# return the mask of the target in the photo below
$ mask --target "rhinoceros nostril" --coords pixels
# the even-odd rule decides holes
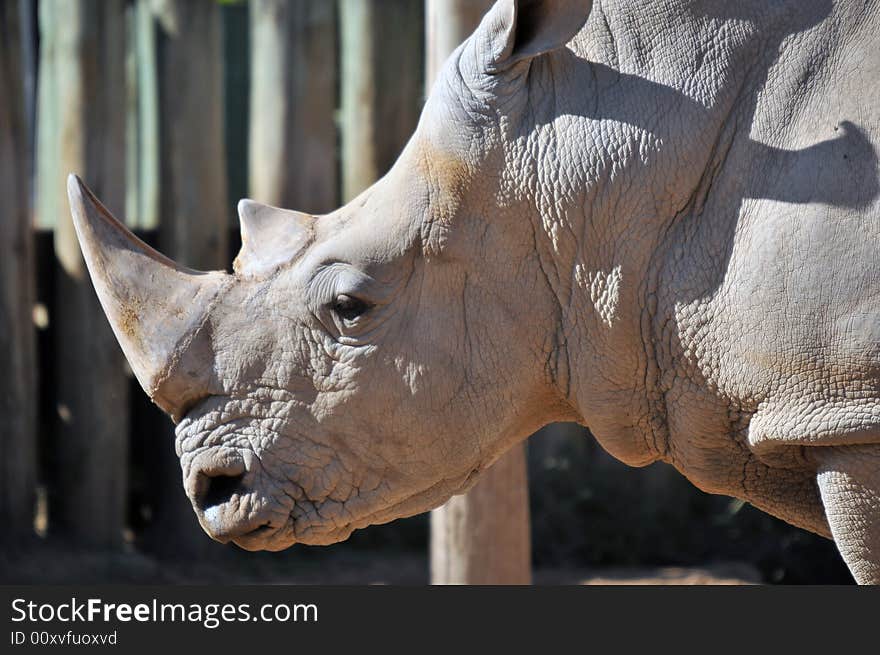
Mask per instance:
[[[197,502],[199,507],[203,511],[215,506],[220,505],[230,500],[233,495],[242,490],[242,481],[244,477],[244,473],[236,475],[223,475],[223,474],[211,476],[204,474],[207,478],[207,484],[200,485],[204,490]]]

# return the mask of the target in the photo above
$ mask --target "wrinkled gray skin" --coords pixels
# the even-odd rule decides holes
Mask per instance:
[[[799,527],[833,537],[858,582],[880,582],[880,225],[876,147],[880,136],[880,8],[876,2],[633,0],[513,2],[501,0],[446,64],[431,92],[415,135],[389,174],[346,206],[326,216],[309,218],[245,202],[241,207],[245,244],[234,275],[219,277],[191,330],[164,349],[172,354],[144,388],[177,420],[177,447],[187,491],[207,533],[249,549],[283,549],[296,542],[325,545],[345,539],[354,529],[427,510],[462,492],[506,449],[550,421],[573,420],[586,424],[609,453],[634,466],[667,461],[703,490],[739,497]],[[343,294],[370,306],[359,317],[351,302]]]

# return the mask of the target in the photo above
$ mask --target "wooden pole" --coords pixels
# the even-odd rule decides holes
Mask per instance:
[[[128,6],[127,26],[128,38],[126,57],[127,99],[126,148],[126,223],[131,229],[154,230],[159,226],[159,136],[158,78],[156,48],[155,20],[152,10],[152,0],[136,0]]]
[[[432,584],[531,584],[531,562],[529,504],[526,468],[525,445],[520,443],[487,470],[479,481],[467,494],[453,497],[445,505],[431,512],[430,568]]]
[[[525,443],[514,447],[484,473],[481,479],[467,494],[454,497],[431,514],[431,536],[430,553],[431,579],[433,584],[529,584],[531,580],[530,522],[525,447]],[[483,14],[493,3],[486,0],[428,0],[426,15],[428,83],[432,83],[438,71],[450,53],[474,30]]]
[[[111,211],[119,213],[124,207],[125,161],[124,2],[120,0],[43,0],[39,7],[41,45],[38,101],[37,172],[38,213],[44,225],[55,223],[56,291],[51,322],[55,335],[56,426],[51,447],[55,485],[50,491],[50,530],[62,532],[79,543],[110,548],[121,543],[126,511],[127,471],[128,397],[122,355],[89,280],[75,235],[66,194],[66,175],[73,171],[85,179]]]
[[[423,3],[410,0],[340,0],[341,78],[342,200],[348,201],[381,177],[392,165],[414,130],[417,123],[424,95],[424,10]]]
[[[493,4],[493,0],[426,0],[426,91],[429,92],[437,74],[449,55],[473,32],[484,15]]]
[[[234,259],[240,247],[240,234],[237,204],[240,199],[249,196],[248,183],[248,158],[250,122],[249,118],[251,87],[251,56],[250,3],[224,2],[221,9],[223,29],[224,109],[224,127],[227,179],[227,222],[229,233],[229,260]]]
[[[226,186],[223,95],[223,59],[220,5],[213,0],[163,0],[158,18],[161,26],[159,43],[160,77],[160,155],[161,179],[160,244],[163,252],[185,265],[204,270],[228,268]]]
[[[315,213],[329,212],[338,205],[337,131],[334,118],[337,72],[335,6],[332,2],[315,3],[308,0],[253,0],[250,4],[251,46],[251,75],[249,143],[249,195],[254,199],[273,205]]]
[[[0,104],[0,245],[0,388],[0,414],[3,424],[0,440],[0,524],[3,528],[0,540],[9,543],[33,533],[36,469],[36,392],[33,321],[31,317],[34,295],[34,269],[30,204],[30,168],[28,124],[25,118],[25,93],[21,55],[21,20],[16,3],[0,4],[0,89],[4,89],[4,97]]]
[[[202,270],[228,269],[228,218],[224,131],[223,61],[221,7],[215,0],[160,0],[153,3],[156,18],[158,70],[160,201],[159,247],[162,251],[183,265]],[[198,525],[181,483],[180,464],[175,454],[173,430],[167,421],[167,433],[157,435],[151,465],[155,474],[154,519],[146,539],[151,550],[189,556],[202,554],[212,543]]]

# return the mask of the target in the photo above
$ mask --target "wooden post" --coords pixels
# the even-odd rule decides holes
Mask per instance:
[[[126,56],[127,99],[126,150],[126,223],[131,229],[154,230],[159,226],[159,136],[158,78],[156,48],[155,21],[152,10],[152,0],[135,0],[128,7],[128,40]]]
[[[431,513],[430,567],[432,584],[531,584],[529,504],[526,470],[525,445],[520,443],[494,464],[467,494],[453,497],[444,505]]]
[[[348,201],[381,177],[392,165],[414,130],[417,123],[424,95],[423,86],[424,3],[411,0],[340,0],[341,80],[342,199]]]
[[[222,2],[221,12],[223,29],[224,132],[226,155],[227,185],[227,227],[229,232],[228,257],[230,261],[237,255],[240,247],[240,234],[237,204],[240,199],[249,196],[248,183],[248,158],[250,122],[249,117],[251,86],[251,57],[250,2]]]
[[[213,0],[163,0],[153,3],[158,21],[159,123],[160,210],[159,243],[161,251],[185,266],[202,270],[228,269],[228,217],[224,133],[221,5]],[[167,432],[156,435],[152,466],[155,473],[154,519],[146,539],[151,549],[189,556],[201,554],[212,543],[199,526],[181,484],[180,464],[175,454],[173,428],[166,420]]]
[[[326,213],[338,206],[337,141],[335,120],[337,68],[334,3],[303,0],[253,0],[250,4],[251,32],[251,67],[249,165],[249,195],[254,199],[273,205],[315,213]]]
[[[449,55],[473,32],[484,15],[493,4],[493,0],[426,0],[426,91],[429,92],[437,74]]]
[[[38,212],[44,225],[55,223],[56,293],[50,319],[55,335],[56,423],[51,448],[55,486],[50,491],[50,530],[62,532],[78,542],[99,547],[113,547],[121,544],[126,510],[127,481],[128,387],[121,353],[91,285],[75,235],[66,193],[66,175],[75,171],[93,188],[110,210],[119,213],[124,207],[124,119],[125,93],[124,70],[124,2],[120,0],[42,0],[39,7],[41,43],[38,106],[37,166]]]
[[[227,238],[226,175],[225,161],[221,21],[220,5],[213,0],[165,0],[161,3],[159,53],[160,69],[160,154],[161,180],[160,243],[162,251],[184,265],[204,270],[228,268]]]
[[[0,4],[0,89],[4,89],[4,97],[0,104],[0,238],[0,381],[0,413],[3,423],[3,433],[0,437],[0,523],[3,527],[0,540],[9,543],[33,533],[36,469],[36,443],[35,420],[36,392],[33,321],[34,273],[29,184],[30,173],[27,122],[24,115],[25,103],[21,60],[20,17],[15,2]]]
[[[453,497],[442,507],[432,512],[430,553],[431,579],[433,584],[529,584],[531,580],[530,522],[525,447],[525,443],[516,446],[487,470],[472,490],[465,495]],[[490,1],[446,0],[428,0],[426,16],[428,79],[429,85],[450,53],[474,30],[483,14],[492,5]]]

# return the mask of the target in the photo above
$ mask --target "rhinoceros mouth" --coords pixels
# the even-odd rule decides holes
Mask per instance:
[[[236,545],[244,550],[253,551],[265,550],[270,551],[276,551],[285,549],[293,545],[296,541],[287,525],[279,527],[273,526],[268,522],[230,540]]]

